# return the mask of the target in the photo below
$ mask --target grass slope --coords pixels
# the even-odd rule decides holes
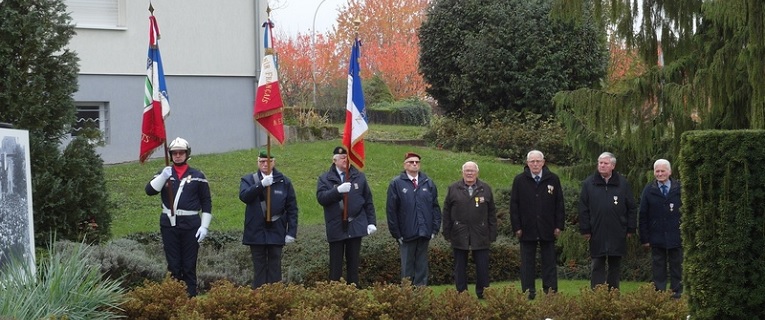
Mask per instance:
[[[371,142],[366,142],[366,166],[364,170],[373,192],[378,224],[385,224],[385,205],[387,188],[390,180],[403,170],[403,155],[409,151],[418,152],[422,157],[422,171],[434,180],[438,187],[440,203],[444,199],[447,186],[461,178],[460,169],[465,161],[476,161],[480,168],[480,178],[490,184],[494,189],[509,188],[514,176],[522,171],[522,166],[504,163],[496,158],[420,147]],[[164,159],[156,159],[143,164],[131,163],[106,166],[105,173],[110,199],[113,203],[112,235],[116,238],[135,232],[157,231],[160,201],[158,196],[148,197],[144,191],[145,186],[164,165]],[[205,172],[211,188],[214,218],[211,225],[212,230],[237,230],[242,228],[244,205],[238,198],[241,176],[257,171],[258,148],[221,154],[198,155],[194,154],[188,164]],[[272,153],[276,158],[276,167],[291,179],[295,187],[298,200],[300,224],[323,224],[323,210],[316,200],[317,177],[328,170],[331,164],[332,150],[340,141],[316,141],[311,142],[288,143],[283,146],[272,146]]]

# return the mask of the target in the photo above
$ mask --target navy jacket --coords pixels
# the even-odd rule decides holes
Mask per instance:
[[[480,180],[476,180],[472,197],[462,179],[449,186],[443,208],[443,234],[446,240],[450,242],[453,248],[464,250],[482,250],[490,248],[490,244],[497,239],[497,220],[495,204],[491,187],[487,184]]]
[[[182,177],[178,176],[174,167],[172,175],[169,179],[172,185],[172,196],[177,198],[182,181],[184,186],[179,198],[177,209],[184,210],[212,213],[211,195],[208,183],[204,174],[200,171],[189,166]],[[187,216],[176,216],[176,228],[187,230],[197,230],[201,225],[201,216],[198,214]],[[171,200],[168,195],[167,184],[165,184],[161,191],[162,204],[164,208],[171,208],[175,198]],[[160,216],[160,227],[171,227],[170,221],[167,215],[163,213]],[[152,187],[150,183],[146,184],[145,191],[147,195],[155,195],[159,193]],[[154,176],[155,177],[160,174],[161,170]]]
[[[278,170],[272,169],[273,183],[270,187],[271,214],[272,218],[271,226],[267,226],[265,221],[266,211],[266,192],[267,188],[262,186],[260,182],[263,176],[261,172],[246,175],[241,178],[239,199],[246,204],[243,237],[242,244],[247,245],[284,245],[286,234],[297,238],[298,210],[295,192],[291,181]]]
[[[367,182],[365,174],[352,167],[349,170],[347,181],[351,183],[351,189],[348,194],[348,200],[347,211],[349,220],[348,229],[344,231],[342,225],[343,201],[344,195],[337,191],[337,186],[342,182],[333,163],[328,172],[321,175],[318,180],[316,197],[318,202],[323,205],[327,240],[331,242],[360,237],[368,235],[367,228],[368,224],[376,225],[375,209],[373,203],[372,193]]]
[[[635,233],[637,228],[637,206],[628,182],[623,176],[614,171],[607,184],[598,172],[585,179],[580,193],[579,210],[579,226],[581,234],[591,234],[590,245],[590,253],[592,257],[615,256],[623,256],[627,254],[626,235]]]
[[[390,182],[387,192],[386,214],[390,233],[396,239],[403,238],[404,241],[410,241],[419,238],[430,238],[439,231],[441,222],[441,211],[438,199],[436,184],[421,171],[418,177],[418,188],[414,190],[413,183],[404,171]]]
[[[523,173],[517,175],[514,179],[511,191],[510,212],[513,233],[522,230],[520,241],[555,241],[554,229],[564,230],[565,222],[565,214],[563,192],[560,181],[558,176],[550,171],[547,166],[543,166],[539,185],[534,179],[528,166],[526,166]]]
[[[655,180],[645,186],[641,196],[639,215],[639,230],[640,240],[642,244],[648,243],[653,247],[670,249],[674,248],[678,248],[682,246],[680,229],[682,200],[681,199],[681,183],[677,180],[671,179],[671,186],[666,197],[662,193]]]

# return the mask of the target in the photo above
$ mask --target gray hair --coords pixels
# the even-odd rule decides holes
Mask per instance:
[[[466,166],[469,164],[475,165],[476,169],[476,172],[478,172],[480,171],[478,167],[477,163],[476,163],[472,161],[469,161],[465,163],[462,166],[462,171],[465,171]]]
[[[611,164],[615,165],[617,162],[615,155],[609,152],[604,152],[598,157],[598,161],[599,160],[606,157],[610,158],[610,160]]]
[[[653,166],[655,170],[657,166],[662,165],[666,165],[667,169],[671,172],[671,165],[669,161],[665,159],[659,159],[655,161]]]
[[[529,152],[528,153],[526,158],[527,162],[532,155],[537,155],[541,156],[542,159],[544,159],[544,155],[541,151],[537,150],[532,150]]]

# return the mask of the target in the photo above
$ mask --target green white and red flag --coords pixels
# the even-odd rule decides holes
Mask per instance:
[[[167,91],[161,57],[158,42],[160,34],[156,19],[152,14],[149,18],[150,22],[149,31],[149,43],[148,56],[146,68],[147,75],[145,79],[145,100],[144,104],[140,147],[139,162],[144,163],[154,151],[166,141],[165,119],[170,113],[169,97]]]

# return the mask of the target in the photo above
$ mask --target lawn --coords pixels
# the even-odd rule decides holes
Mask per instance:
[[[461,178],[460,171],[461,165],[467,161],[477,161],[480,169],[480,178],[488,183],[496,190],[509,188],[515,175],[522,171],[523,165],[508,163],[497,158],[428,148],[366,141],[367,164],[364,170],[373,192],[378,224],[385,224],[385,198],[389,181],[403,170],[403,155],[410,150],[422,155],[422,171],[431,177],[438,185],[440,202],[443,202],[448,185]],[[112,238],[118,238],[134,232],[158,232],[159,198],[147,196],[144,191],[145,186],[155,173],[164,166],[164,159],[156,159],[143,164],[129,163],[105,166],[105,173],[107,186],[113,206]],[[214,219],[211,224],[211,230],[242,230],[244,205],[238,198],[240,177],[257,169],[258,148],[221,154],[193,155],[188,164],[205,172],[211,187]],[[323,141],[288,143],[282,146],[272,146],[272,153],[276,158],[276,167],[290,178],[295,186],[299,209],[299,223],[303,225],[323,224],[323,212],[315,197],[317,178],[330,167],[333,148],[341,143],[339,139],[334,141]],[[403,139],[416,139],[423,129],[414,127],[372,125],[369,136],[379,139],[389,139],[394,136]],[[589,280],[560,280],[559,292],[578,295],[580,288],[589,288]],[[626,292],[634,291],[641,283],[633,282],[622,282],[622,289]],[[438,294],[454,285],[431,286]],[[493,283],[493,286],[521,285],[516,281]],[[541,292],[541,284],[536,285]],[[469,290],[474,293],[472,285]]]
[[[371,187],[379,224],[385,224],[385,199],[389,181],[403,170],[403,155],[410,150],[422,155],[422,171],[437,183],[441,203],[444,198],[448,185],[461,178],[460,169],[465,161],[476,161],[481,169],[480,178],[490,184],[494,189],[509,188],[514,176],[522,171],[521,164],[508,164],[496,158],[429,148],[367,141],[366,146],[366,166],[364,170]],[[146,196],[144,189],[154,174],[164,166],[164,159],[156,159],[143,164],[131,163],[105,166],[106,181],[113,209],[112,236],[116,238],[135,232],[157,231],[160,202],[159,198]],[[240,180],[242,176],[257,170],[258,148],[219,154],[198,155],[193,153],[188,164],[205,172],[211,188],[213,205],[211,230],[237,230],[242,229],[244,205],[238,198]],[[341,143],[337,141],[323,141],[288,143],[283,146],[272,146],[271,152],[276,158],[276,167],[292,180],[297,193],[300,224],[323,224],[323,210],[316,200],[316,186],[318,176],[327,171],[331,165],[332,149]],[[387,126],[382,133],[371,132],[370,136],[391,136],[390,131],[402,130],[408,136],[414,136],[411,127]]]
[[[580,290],[590,288],[590,280],[558,280],[558,292],[562,294],[577,296],[580,294]],[[641,286],[646,285],[649,283],[637,282],[632,282],[620,281],[620,291],[626,293],[635,292]],[[517,288],[520,292],[521,288],[520,281],[504,281],[500,282],[493,282],[489,285],[492,287],[499,288],[509,286]],[[428,287],[432,289],[435,294],[440,294],[446,290],[455,288],[454,284],[446,284],[444,285],[429,285]],[[538,296],[543,293],[541,280],[537,279],[536,286]],[[475,287],[474,283],[468,285],[468,291],[473,295],[475,295]]]

